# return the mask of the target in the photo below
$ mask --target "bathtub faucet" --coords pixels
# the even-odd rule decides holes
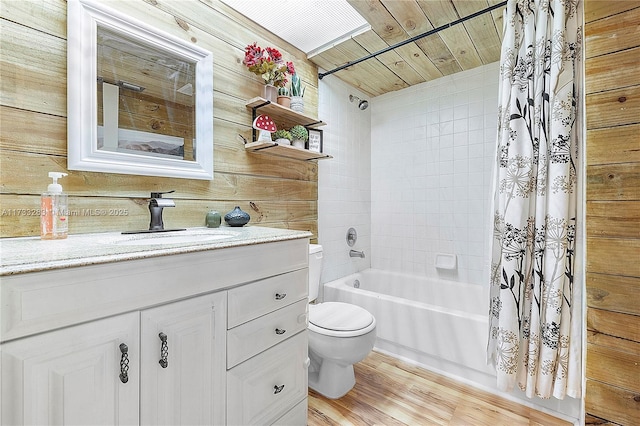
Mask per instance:
[[[365,255],[363,251],[357,251],[352,249],[352,250],[349,251],[349,256],[352,257],[356,257],[365,258]]]

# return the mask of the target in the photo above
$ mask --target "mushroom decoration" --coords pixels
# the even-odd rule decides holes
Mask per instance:
[[[269,116],[265,115],[260,115],[253,121],[253,128],[260,130],[259,136],[257,141],[264,142],[272,142],[271,133],[276,132],[277,128],[273,120]]]

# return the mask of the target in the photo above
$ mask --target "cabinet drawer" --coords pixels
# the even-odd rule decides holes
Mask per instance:
[[[227,423],[231,425],[266,425],[272,423],[282,416],[296,404],[306,399],[308,382],[307,371],[308,361],[307,354],[308,334],[304,331],[257,356],[250,359],[228,371],[227,382],[227,398],[228,404]]]
[[[300,426],[307,425],[308,413],[308,401],[306,397],[304,400],[299,403],[288,412],[277,420],[271,425],[276,426],[294,426],[292,425]]]
[[[227,368],[230,368],[251,357],[277,344],[303,330],[307,328],[307,299],[305,298],[293,304],[266,315],[258,318],[227,331]]]
[[[296,271],[262,280],[229,290],[228,295],[228,328],[232,328],[295,302],[308,296],[308,269],[304,268]]]

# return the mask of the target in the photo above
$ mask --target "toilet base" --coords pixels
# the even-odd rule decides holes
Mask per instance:
[[[356,382],[354,372],[353,365],[341,365],[337,363],[329,361],[325,359],[320,366],[318,371],[313,372],[309,371],[308,384],[311,389],[330,399],[337,399],[343,396],[353,388]]]

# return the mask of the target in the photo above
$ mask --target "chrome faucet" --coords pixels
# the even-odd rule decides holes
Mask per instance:
[[[162,198],[162,195],[175,192],[174,190],[166,192],[152,192],[151,197],[149,203],[149,209],[151,217],[150,221],[149,230],[152,231],[164,231],[164,225],[162,217],[163,208],[168,207],[175,207],[175,202],[171,199]]]
[[[351,249],[349,252],[349,256],[352,257],[356,257],[365,258],[365,255],[363,251],[358,251]]]

